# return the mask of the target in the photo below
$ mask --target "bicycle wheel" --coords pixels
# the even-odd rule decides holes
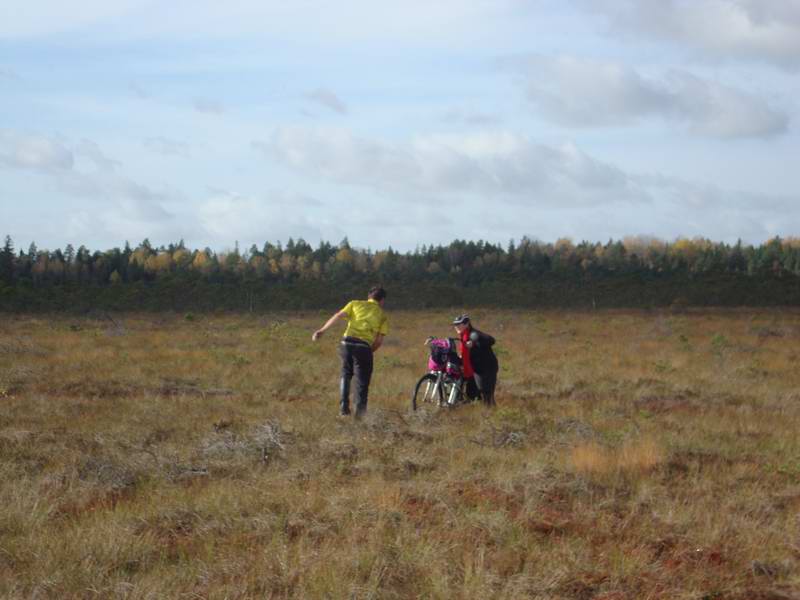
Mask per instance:
[[[437,377],[435,374],[429,373],[420,378],[415,387],[412,399],[412,410],[416,411],[424,407],[429,408],[438,407],[443,400],[443,394],[441,388],[436,385]]]

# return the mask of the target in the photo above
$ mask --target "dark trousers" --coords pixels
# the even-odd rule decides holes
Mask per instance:
[[[355,338],[344,338],[339,347],[339,354],[342,361],[340,389],[340,413],[349,415],[350,409],[350,385],[354,374],[356,379],[355,395],[356,405],[356,414],[360,415],[367,411],[368,391],[373,369],[373,353],[369,344]]]
[[[467,395],[471,398],[476,399],[480,397],[486,405],[495,406],[495,400],[494,395],[497,378],[497,371],[491,371],[489,372],[479,373],[475,372],[473,378],[467,381]]]

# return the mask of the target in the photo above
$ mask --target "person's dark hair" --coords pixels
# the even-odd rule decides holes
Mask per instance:
[[[371,288],[368,294],[368,298],[374,300],[378,303],[386,298],[386,292],[384,288],[380,286],[375,286]]]

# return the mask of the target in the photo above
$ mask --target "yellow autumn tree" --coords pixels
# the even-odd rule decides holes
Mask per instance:
[[[49,261],[47,265],[47,270],[48,274],[56,277],[57,278],[62,278],[65,274],[65,265],[63,261],[57,258],[54,258]]]
[[[573,252],[575,247],[572,239],[564,237],[565,238],[559,238],[554,244],[554,251],[558,253],[568,255]]]
[[[297,265],[297,259],[290,254],[284,253],[281,257],[279,263],[281,273],[284,277],[288,277],[296,271]]]
[[[354,260],[354,267],[357,273],[366,274],[369,270],[369,258],[366,252],[360,251],[355,253]]]
[[[691,240],[686,238],[679,238],[670,246],[670,254],[688,260],[692,259],[696,252],[696,250]]]
[[[312,278],[310,269],[312,261],[309,255],[302,255],[297,258],[296,270],[302,279],[310,279]]]
[[[791,236],[782,239],[782,244],[784,248],[793,249],[800,249],[800,238]]]
[[[168,252],[159,252],[161,253],[151,255],[146,259],[144,267],[146,272],[157,276],[161,274],[169,273],[172,269],[174,263],[173,262],[172,255]]]
[[[185,270],[191,265],[193,261],[193,257],[191,252],[184,248],[177,248],[172,255],[172,259],[176,268],[179,270]]]
[[[262,277],[269,271],[269,267],[267,259],[263,256],[259,255],[254,255],[249,259],[249,264],[258,277]]]
[[[198,251],[195,255],[191,264],[192,270],[199,272],[205,275],[213,272],[214,268],[213,260],[207,251]]]
[[[137,265],[145,269],[147,260],[151,253],[146,247],[140,247],[135,250],[131,254],[129,259],[129,263],[133,265]]]
[[[384,263],[388,255],[388,251],[378,251],[373,255],[372,260],[372,271],[378,271]]]
[[[350,266],[354,266],[354,259],[353,252],[348,248],[342,248],[337,251],[335,258],[335,261],[338,263]]]

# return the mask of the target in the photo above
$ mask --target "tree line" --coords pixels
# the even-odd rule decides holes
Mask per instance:
[[[242,251],[238,246],[226,251],[187,248],[183,241],[155,247],[146,239],[139,244],[102,251],[68,245],[65,249],[42,250],[33,242],[27,250],[16,250],[12,238],[8,235],[0,252],[0,310],[49,310],[90,308],[203,310],[212,309],[322,308],[334,305],[350,294],[362,295],[369,283],[378,282],[395,291],[396,306],[451,306],[469,304],[512,306],[660,306],[673,304],[702,305],[792,305],[800,300],[800,238],[774,238],[760,245],[715,242],[702,238],[667,241],[646,237],[632,237],[603,243],[562,239],[552,243],[525,238],[503,245],[482,241],[454,240],[448,244],[424,245],[407,252],[354,248],[346,238],[336,245],[323,241],[314,247],[302,239],[254,246]]]

